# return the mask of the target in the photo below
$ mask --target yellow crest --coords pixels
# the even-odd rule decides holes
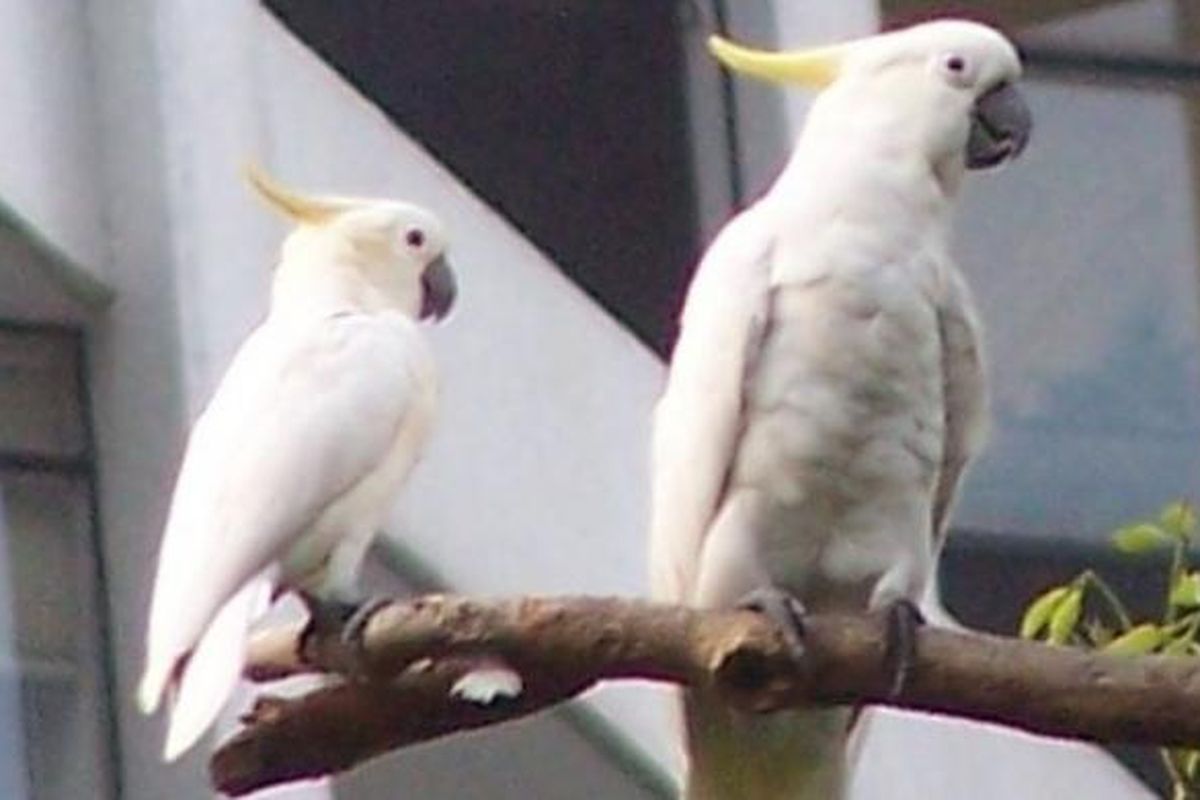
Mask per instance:
[[[286,187],[270,176],[256,164],[250,163],[245,166],[245,175],[250,184],[266,202],[296,222],[310,224],[320,224],[349,209],[353,204],[343,198],[338,198],[304,195]]]

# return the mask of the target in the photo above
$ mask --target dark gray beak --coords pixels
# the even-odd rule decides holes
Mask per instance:
[[[990,90],[976,101],[972,111],[970,133],[966,151],[966,166],[971,169],[982,169],[995,166],[1020,154],[1028,142],[1032,126],[1032,117],[1028,106],[1012,84],[1005,82]]]
[[[444,257],[440,256],[427,265],[421,278],[423,292],[420,313],[420,320],[431,318],[438,322],[447,315],[453,305],[457,292],[455,276]]]

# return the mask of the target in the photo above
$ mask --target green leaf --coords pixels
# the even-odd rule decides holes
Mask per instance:
[[[1170,591],[1169,600],[1171,606],[1189,608],[1200,607],[1200,573],[1194,572],[1187,573],[1181,572],[1177,577]]]
[[[1053,644],[1065,644],[1073,632],[1081,614],[1083,593],[1082,588],[1072,586],[1065,597],[1059,602],[1050,617],[1047,640]]]
[[[1183,635],[1169,640],[1166,645],[1162,647],[1161,652],[1166,655],[1175,656],[1185,656],[1191,654],[1196,646],[1194,642],[1188,635]]]
[[[1179,762],[1181,770],[1186,778],[1190,780],[1196,776],[1197,768],[1200,767],[1200,750],[1185,750]]]
[[[1073,588],[1069,586],[1057,586],[1046,591],[1035,599],[1028,607],[1023,617],[1020,627],[1020,637],[1026,639],[1033,639],[1045,628],[1054,612],[1066,596]]]
[[[1172,541],[1171,537],[1155,523],[1136,523],[1117,530],[1113,538],[1116,548],[1122,552],[1129,554],[1138,554],[1169,545]]]
[[[1084,625],[1084,629],[1088,639],[1094,647],[1101,648],[1108,644],[1114,637],[1114,632],[1098,618],[1093,616],[1088,618]]]
[[[1197,519],[1195,510],[1189,503],[1182,501],[1177,501],[1167,505],[1159,514],[1159,525],[1163,531],[1172,536],[1187,540],[1196,529]]]
[[[1118,655],[1138,655],[1150,652],[1155,649],[1162,643],[1164,636],[1163,631],[1157,626],[1151,623],[1146,623],[1134,627],[1109,643],[1103,648],[1105,652]]]

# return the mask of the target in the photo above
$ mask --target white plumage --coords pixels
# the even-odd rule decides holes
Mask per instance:
[[[268,317],[244,342],[191,433],[163,538],[148,629],[146,666],[137,699],[147,714],[168,697],[171,717],[164,754],[170,761],[194,744],[215,719],[240,675],[249,626],[280,590],[301,589],[318,598],[352,600],[358,564],[420,452],[437,406],[434,358],[417,326],[417,316],[445,312],[453,293],[442,257],[446,242],[439,222],[425,210],[394,202],[300,197],[256,175],[255,186],[300,224],[287,241],[275,278]]]
[[[939,22],[804,54],[764,56],[717,42],[717,55],[737,69],[828,86],[815,102],[789,164],[769,192],[724,228],[702,261],[688,294],[667,387],[655,414],[650,560],[655,597],[703,607],[728,607],[762,586],[786,590],[814,611],[878,608],[901,599],[918,600],[932,572],[948,512],[964,468],[982,441],[986,402],[975,315],[965,283],[948,256],[948,223],[964,169],[994,164],[1020,151],[1028,131],[1028,115],[1010,95],[1020,67],[1011,45],[991,29],[967,23]],[[751,717],[731,711],[717,700],[692,693],[685,697],[689,800],[835,800],[845,792],[848,709],[814,710]]]

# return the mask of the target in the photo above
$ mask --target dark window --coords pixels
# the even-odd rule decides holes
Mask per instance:
[[[1003,173],[978,180],[967,195],[957,232],[958,251],[982,307],[990,345],[994,425],[991,443],[972,472],[955,520],[970,531],[951,538],[941,566],[943,596],[953,612],[968,624],[1012,635],[1029,600],[1048,586],[1095,567],[1144,615],[1157,616],[1163,595],[1161,564],[1122,557],[1109,544],[1109,533],[1119,525],[1152,515],[1178,496],[1200,501],[1200,262],[1197,258],[1197,155],[1200,151],[1200,14],[1195,3],[1166,0],[1055,0],[1041,4],[1006,0],[987,4],[988,19],[1003,26],[1024,50],[1028,77],[1023,87],[1035,114],[1034,137],[1024,158]],[[1161,791],[1166,791],[1157,756],[1146,747],[1118,751],[1118,756]],[[931,0],[884,0],[889,25],[906,24],[935,10]]]
[[[698,250],[682,46],[677,3],[634,0],[540,0],[534,3],[491,0],[370,0],[335,4],[322,0],[269,0],[268,7],[397,122],[544,249],[569,275],[661,353],[674,337],[674,315]]]

